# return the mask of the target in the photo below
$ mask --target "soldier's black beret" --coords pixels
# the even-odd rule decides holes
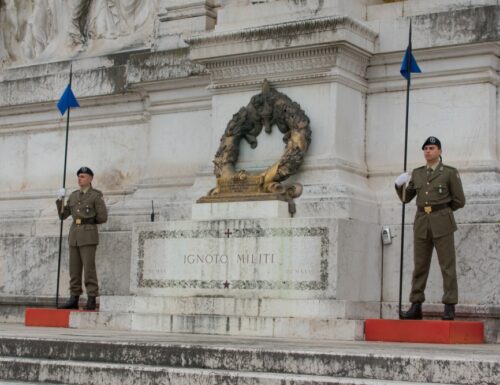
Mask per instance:
[[[422,146],[422,150],[423,150],[425,146],[430,145],[436,145],[440,150],[441,148],[441,143],[439,139],[433,136],[429,136],[431,137],[428,137]]]
[[[92,170],[90,168],[83,166],[77,172],[77,176],[78,176],[82,173],[87,174],[93,176],[94,176],[94,174]]]

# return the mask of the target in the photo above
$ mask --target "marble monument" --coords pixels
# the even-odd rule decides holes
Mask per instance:
[[[499,342],[500,292],[497,275],[500,268],[500,140],[498,115],[499,31],[500,9],[496,1],[270,0],[73,0],[1,0],[0,7],[0,297],[3,321],[20,322],[23,305],[52,303],[56,289],[58,222],[53,200],[62,180],[65,120],[54,106],[68,82],[70,63],[73,67],[73,89],[82,107],[72,111],[67,180],[76,188],[74,172],[83,164],[95,170],[95,186],[103,191],[111,218],[102,228],[97,260],[102,295],[100,315],[73,317],[72,326],[298,337],[361,339],[361,321],[368,316],[397,317],[401,205],[394,191],[394,179],[402,171],[406,84],[399,72],[411,19],[414,54],[423,73],[413,76],[410,103],[409,168],[423,164],[420,145],[431,134],[442,141],[444,162],[459,168],[468,204],[456,216],[459,229],[456,234],[459,293],[458,318],[486,320],[487,341]],[[286,202],[233,202],[238,206],[201,206],[195,202],[216,186],[212,161],[231,116],[261,91],[263,80],[298,104],[308,117],[312,138],[300,168],[287,181],[303,185],[291,219]],[[242,141],[237,163],[252,175],[262,173],[285,152],[280,129],[274,129],[254,148]],[[427,286],[427,317],[440,313],[441,276],[435,260]],[[412,267],[411,225],[415,207],[407,206],[403,299],[407,299]],[[383,226],[391,228],[394,243],[382,246],[380,235]],[[154,223],[150,223],[151,200],[158,214]],[[64,293],[69,283],[63,278],[60,288]],[[67,277],[64,258],[62,277]]]

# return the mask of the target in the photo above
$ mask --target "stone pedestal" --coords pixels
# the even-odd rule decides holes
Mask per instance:
[[[251,219],[274,218],[289,218],[290,216],[288,203],[283,201],[273,200],[275,201],[249,201],[245,202],[209,203],[197,204],[192,206],[192,219],[201,221],[206,220],[239,219]]]
[[[193,216],[198,220],[138,224],[134,225],[131,261],[130,290],[132,297],[101,297],[100,313],[72,315],[70,326],[82,328],[106,327],[120,329],[219,334],[355,340],[363,339],[363,319],[379,315],[381,264],[376,247],[371,256],[367,246],[380,244],[378,226],[353,220],[322,218],[287,218],[287,203],[278,201],[198,204],[193,207]],[[248,219],[253,213],[262,217]]]

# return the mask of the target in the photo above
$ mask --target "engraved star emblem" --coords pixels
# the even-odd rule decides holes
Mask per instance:
[[[227,280],[223,283],[224,289],[229,289],[230,284]]]

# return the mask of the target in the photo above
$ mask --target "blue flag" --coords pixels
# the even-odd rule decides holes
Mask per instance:
[[[61,115],[64,115],[66,111],[69,107],[80,107],[78,102],[73,92],[72,91],[71,86],[68,84],[63,94],[57,104],[57,106],[61,113]]]
[[[411,52],[410,47],[408,47],[405,53],[401,67],[400,71],[401,75],[407,79],[408,80],[409,79],[411,75],[410,73],[421,73],[421,70],[418,65],[412,53]],[[408,73],[408,59],[410,62],[410,66],[409,67],[410,71]]]

